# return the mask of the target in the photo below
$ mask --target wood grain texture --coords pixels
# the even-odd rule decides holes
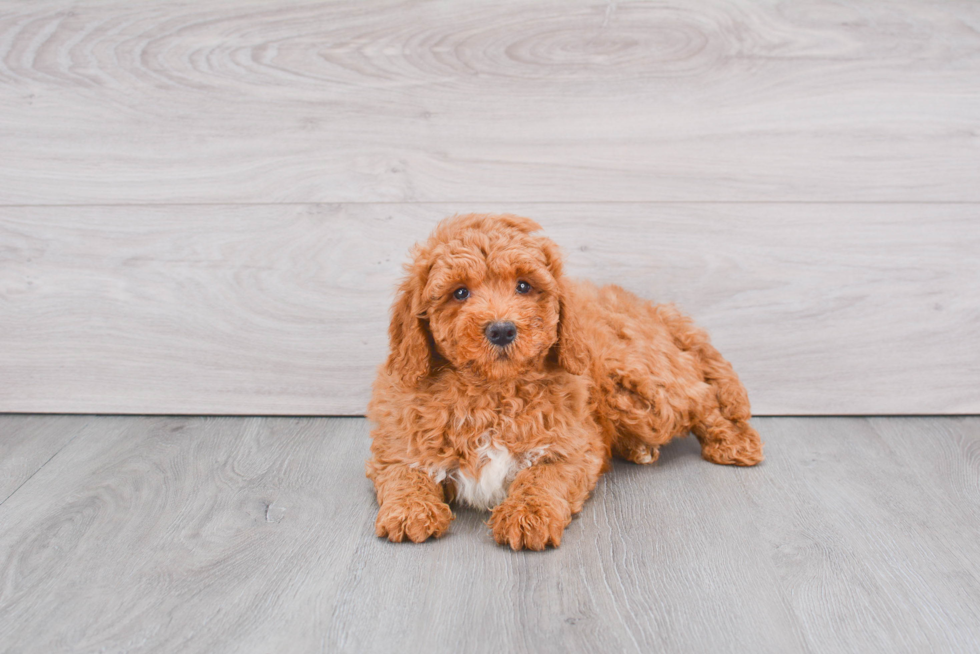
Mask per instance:
[[[91,419],[83,416],[4,416],[0,422],[0,505],[74,438],[87,425],[92,425]]]
[[[0,575],[0,641],[8,651],[191,651],[296,651],[275,647],[275,640],[314,643],[323,639],[337,580],[347,574],[358,534],[370,534],[369,482],[363,477],[364,421],[320,421],[142,418],[92,418],[101,427],[73,441],[60,465],[47,465],[0,508]]]
[[[976,505],[976,494],[940,497],[948,482],[938,473],[916,474],[920,459],[931,460],[958,449],[966,440],[974,450],[980,441],[980,422],[975,417],[935,419],[791,419],[767,421],[767,481],[754,485],[750,477],[741,477],[758,504],[760,529],[813,651],[973,651],[980,640],[980,581],[976,573],[980,550],[976,537],[980,523],[961,519]],[[957,476],[974,476],[980,471],[976,458],[959,456],[946,469]],[[902,432],[899,444],[884,436]]]
[[[437,220],[458,210],[512,210],[538,219],[566,252],[569,274],[622,286],[656,301],[674,301],[704,325],[747,383],[756,414],[970,413],[980,411],[980,257],[980,225],[973,205],[549,204],[517,205],[356,205],[6,208],[0,218],[0,303],[0,411],[60,411],[113,413],[362,414],[376,367],[385,356],[388,306],[411,243],[425,237]]]
[[[77,437],[0,507],[0,642],[6,651],[235,652],[539,652],[650,651],[673,652],[973,652],[980,637],[980,546],[968,539],[978,531],[980,419],[975,418],[759,419],[755,422],[767,444],[767,462],[753,470],[715,466],[701,460],[694,439],[672,443],[652,468],[617,463],[569,529],[560,550],[518,554],[494,544],[479,512],[460,510],[446,538],[420,546],[391,544],[373,536],[374,499],[363,472],[368,426],[363,419],[90,417]],[[13,419],[0,416],[0,430]]]
[[[886,3],[699,1],[530,3],[522,0],[446,2],[300,3],[226,0],[200,5],[175,1],[6,2],[0,4],[0,204],[437,201],[980,201],[980,90],[980,5],[964,0],[936,3],[908,0]]]

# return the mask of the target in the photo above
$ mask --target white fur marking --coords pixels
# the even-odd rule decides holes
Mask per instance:
[[[533,465],[546,455],[548,446],[532,449],[520,458],[516,458],[504,447],[493,444],[489,439],[489,435],[485,435],[482,443],[476,450],[483,464],[477,472],[477,476],[473,477],[457,469],[450,471],[442,468],[430,467],[425,471],[438,485],[448,478],[455,484],[457,500],[478,509],[490,510],[503,501],[506,497],[511,483],[519,472]],[[410,467],[419,468],[419,463],[412,463]]]
[[[440,484],[447,478],[447,473],[445,469],[437,468],[431,468],[428,472],[429,475],[433,480],[436,484]]]
[[[445,469],[432,466],[425,470],[425,473],[437,484],[443,483],[447,476],[447,472]],[[422,466],[417,462],[410,463],[408,468],[414,469],[418,469]]]
[[[523,467],[511,454],[507,449],[490,444],[485,444],[476,450],[481,458],[486,460],[474,478],[459,470],[453,473],[452,478],[456,485],[458,499],[478,509],[491,509],[502,502],[506,497],[509,486],[519,470]]]
[[[526,453],[522,467],[525,468],[529,467],[535,464],[544,457],[550,447],[546,445],[541,447],[530,450]]]
[[[505,500],[511,483],[520,471],[537,463],[548,451],[548,445],[531,450],[517,460],[507,448],[496,445],[488,438],[476,450],[484,464],[479,470],[476,477],[472,477],[457,469],[448,475],[456,485],[456,498],[475,508],[490,510]]]

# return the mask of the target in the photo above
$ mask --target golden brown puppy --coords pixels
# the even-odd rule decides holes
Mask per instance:
[[[699,438],[704,459],[720,464],[753,465],[764,459],[759,434],[751,427],[748,395],[729,363],[712,347],[706,334],[670,305],[654,305],[616,286],[601,287],[563,277],[560,251],[533,220],[510,215],[467,215],[443,220],[424,245],[417,245],[392,310],[389,356],[376,381],[368,415],[375,424],[366,475],[374,482],[379,506],[375,533],[398,543],[406,538],[416,542],[444,534],[453,518],[448,502],[456,501],[492,511],[489,523],[497,543],[537,550],[558,545],[573,514],[579,512],[613,453],[642,465],[656,462],[660,446],[691,431]]]

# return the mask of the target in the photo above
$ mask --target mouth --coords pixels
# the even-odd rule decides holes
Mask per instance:
[[[491,345],[490,351],[492,358],[498,361],[504,360],[508,360],[511,355],[510,348],[507,346],[503,346]]]

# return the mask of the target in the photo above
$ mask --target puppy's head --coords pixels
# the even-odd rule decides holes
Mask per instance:
[[[452,217],[439,224],[425,244],[417,245],[395,301],[389,333],[391,349],[385,369],[411,387],[429,375],[434,367],[447,365],[492,380],[515,378],[530,369],[554,363],[574,374],[583,374],[586,364],[586,351],[568,309],[560,253],[556,245],[544,236],[533,234],[541,228],[532,220],[510,215],[473,215]]]

